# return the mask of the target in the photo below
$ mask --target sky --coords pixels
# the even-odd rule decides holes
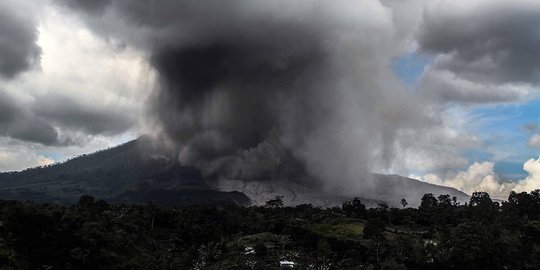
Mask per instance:
[[[237,1],[196,4],[185,1],[4,0],[0,4],[0,171],[13,171],[65,161],[71,157],[124,143],[144,134],[164,133],[179,150],[179,162],[194,165],[232,177],[253,178],[272,170],[289,155],[301,160],[309,172],[320,176],[330,189],[345,189],[368,171],[404,175],[432,183],[450,186],[466,192],[487,191],[503,199],[510,190],[527,191],[540,187],[540,52],[540,2],[536,0],[374,0],[307,1],[303,3],[254,1],[249,4]],[[329,181],[338,175],[345,180]]]

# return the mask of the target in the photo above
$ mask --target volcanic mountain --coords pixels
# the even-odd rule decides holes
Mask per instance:
[[[0,199],[9,200],[29,200],[40,202],[69,204],[77,201],[81,195],[87,194],[114,203],[145,203],[152,201],[163,205],[172,206],[196,203],[221,203],[226,202],[244,205],[261,205],[277,196],[281,196],[286,206],[308,203],[325,207],[339,205],[350,198],[327,193],[316,187],[307,185],[308,181],[292,179],[271,179],[246,181],[239,179],[229,179],[217,177],[204,178],[198,170],[192,167],[181,166],[171,153],[164,148],[157,145],[148,137],[143,136],[138,139],[118,146],[86,155],[79,156],[62,163],[15,172],[0,173]],[[416,180],[395,175],[375,175],[376,186],[369,197],[364,196],[363,201],[370,207],[379,202],[385,202],[392,206],[397,206],[402,197],[408,201],[410,206],[417,206],[423,194],[427,193],[440,194],[448,194],[462,201],[468,200],[468,195],[452,188],[434,185]]]

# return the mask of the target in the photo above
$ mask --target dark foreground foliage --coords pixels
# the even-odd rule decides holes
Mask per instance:
[[[511,193],[506,203],[493,202],[487,193],[474,193],[470,201],[463,205],[448,196],[424,195],[419,209],[409,208],[397,209],[381,204],[376,208],[366,209],[359,199],[344,203],[342,208],[320,209],[307,204],[294,207],[282,207],[278,197],[265,207],[254,207],[197,205],[179,208],[164,208],[152,203],[145,205],[111,205],[89,196],[82,196],[78,204],[69,207],[8,201],[0,201],[1,220],[0,227],[0,269],[279,269],[279,260],[295,261],[298,269],[540,269],[540,192],[536,191],[529,193]]]

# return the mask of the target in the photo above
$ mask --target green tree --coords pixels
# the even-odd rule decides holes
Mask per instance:
[[[269,208],[279,208],[283,207],[283,203],[282,196],[276,196],[275,198],[270,200],[266,202],[266,207]]]
[[[445,194],[446,195],[440,194],[442,195],[439,195],[437,199],[438,199],[438,205],[444,207],[442,208],[447,208],[451,206],[452,206],[452,200],[450,196],[451,195]]]
[[[355,197],[352,201],[348,201],[343,203],[342,205],[342,209],[346,216],[351,217],[364,217],[367,211],[365,206],[362,202],[359,197]]]
[[[421,203],[419,209],[420,210],[429,210],[433,209],[438,205],[438,201],[432,193],[425,193],[421,199]]]
[[[371,218],[369,219],[368,219],[363,231],[363,234],[366,239],[370,239],[373,241],[375,252],[376,257],[376,261],[379,262],[380,258],[380,254],[381,242],[385,240],[384,233],[385,229],[385,225],[383,221],[381,219],[377,218]]]
[[[453,269],[494,269],[499,267],[496,265],[497,258],[494,251],[498,248],[494,244],[494,236],[490,231],[488,227],[480,223],[474,222],[467,222],[459,225],[453,230],[450,241],[446,244],[451,253],[450,262],[455,265]]]
[[[402,198],[400,202],[403,208],[407,208],[406,207],[408,204],[407,200],[404,198]]]
[[[489,223],[493,221],[498,211],[498,204],[494,203],[487,192],[473,192],[470,199],[469,204],[469,208],[471,211],[472,217],[477,220],[485,223]]]
[[[418,223],[425,226],[432,226],[435,222],[436,219],[437,221],[437,216],[436,216],[438,211],[437,207],[438,205],[438,201],[432,193],[426,193],[421,199],[421,203],[418,209],[419,212],[418,217]]]

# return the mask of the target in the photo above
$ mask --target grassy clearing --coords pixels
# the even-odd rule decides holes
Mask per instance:
[[[260,242],[265,244],[268,248],[272,248],[276,246],[276,244],[279,240],[278,238],[279,236],[269,232],[264,232],[262,233],[261,233],[250,235],[245,236],[238,239],[237,239],[236,243],[240,245],[247,246],[253,246],[258,243]]]
[[[327,237],[331,237],[339,239],[345,239],[358,240],[362,239],[364,227],[364,223],[357,221],[352,222],[333,224],[322,224],[314,226],[313,231],[323,236]]]

